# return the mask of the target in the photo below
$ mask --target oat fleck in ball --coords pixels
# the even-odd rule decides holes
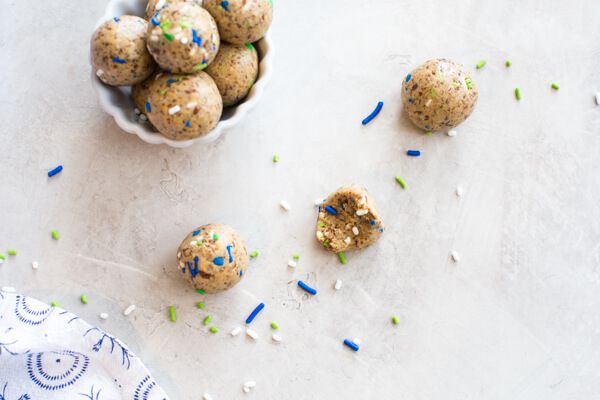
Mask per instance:
[[[114,86],[129,86],[145,80],[156,69],[156,64],[146,47],[146,35],[148,22],[136,16],[127,15],[109,20],[100,26],[93,34],[90,46],[90,57],[93,70],[102,82]]]
[[[148,100],[150,112],[145,112],[148,118],[155,128],[168,138],[175,140],[185,140],[192,139],[206,135],[215,127],[219,120],[223,109],[222,100],[216,85],[210,76],[201,70],[200,72],[189,75],[180,75],[164,73],[151,84],[148,96]]]
[[[228,289],[238,284],[246,273],[248,262],[248,255],[243,240],[237,231],[229,225],[221,224],[207,224],[192,232],[185,238],[179,247],[177,255],[178,267],[187,281],[196,289],[200,289],[208,293],[217,293]]]
[[[426,62],[416,68],[407,75],[402,84],[402,103],[410,120],[419,128],[432,131],[448,131],[466,120],[472,113],[476,105],[478,97],[478,90],[471,74],[465,67],[453,61],[446,59],[434,59]]]
[[[230,0],[226,1],[216,0],[203,0],[203,7],[213,16],[217,23],[222,40],[234,44],[244,44],[254,42],[264,37],[271,24],[273,17],[273,4],[272,0]]]
[[[152,18],[148,28],[148,34],[147,45],[148,49],[161,68],[174,73],[192,73],[204,69],[210,64],[217,54],[220,42],[219,33],[214,19],[205,9],[187,2],[176,2],[161,10],[157,15]]]
[[[221,43],[221,47],[215,59],[205,71],[212,77],[216,84],[222,97],[224,106],[231,106],[236,104],[248,94],[254,83],[257,77],[258,71],[258,58],[256,50],[250,43],[243,45],[234,45],[226,43]]]

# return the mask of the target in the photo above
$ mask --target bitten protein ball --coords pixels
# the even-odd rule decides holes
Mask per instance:
[[[248,255],[243,240],[237,231],[228,225],[218,223],[205,225],[190,233],[179,246],[177,254],[178,268],[189,283],[196,289],[200,289],[208,293],[217,293],[228,289],[236,285],[245,275],[248,263]]]
[[[250,43],[243,45],[234,45],[226,43],[221,43],[221,47],[215,59],[205,71],[212,77],[216,84],[222,97],[224,106],[231,106],[236,104],[248,94],[258,75],[258,58],[256,50]]]
[[[164,8],[149,21],[147,45],[149,51],[161,68],[174,73],[192,73],[206,68],[215,57],[219,49],[220,39],[216,24],[213,18],[205,9],[187,2],[175,2]]]
[[[470,72],[463,66],[453,61],[446,59],[436,59],[425,62],[409,73],[403,81],[401,92],[402,103],[410,120],[419,128],[432,131],[447,131],[455,127],[467,119],[473,111],[476,105],[478,97],[478,90]]]
[[[185,140],[200,137],[209,133],[217,124],[221,116],[223,108],[221,96],[216,85],[210,76],[202,71],[189,75],[180,75],[164,73],[151,84],[148,95],[148,109],[146,115],[155,128],[168,138],[175,140]]]
[[[145,80],[156,69],[156,64],[146,47],[146,35],[148,24],[145,20],[136,16],[127,15],[109,20],[100,26],[93,34],[90,46],[90,60],[94,71],[100,80],[104,83],[115,86],[129,86]]]
[[[254,42],[264,37],[271,24],[273,17],[273,4],[272,0],[231,0],[227,1],[215,0],[203,0],[203,7],[213,16],[217,23],[222,40],[234,44],[244,44]]]

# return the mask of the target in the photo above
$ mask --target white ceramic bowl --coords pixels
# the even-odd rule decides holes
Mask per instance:
[[[222,116],[214,129],[206,135],[198,138],[184,141],[177,141],[167,138],[161,134],[148,121],[142,121],[134,111],[136,107],[131,96],[131,87],[115,87],[103,84],[92,70],[91,77],[92,85],[98,96],[101,107],[114,118],[119,127],[128,133],[135,134],[144,141],[151,144],[166,144],[172,147],[182,148],[187,147],[195,143],[209,143],[220,137],[224,130],[230,128],[243,119],[247,112],[256,106],[259,101],[272,73],[272,61],[274,54],[274,47],[269,30],[264,38],[254,44],[258,52],[259,62],[259,73],[256,81],[246,98],[233,107],[225,107]],[[104,15],[96,24],[95,29],[109,19],[123,15],[137,15],[143,17],[146,6],[148,0],[110,0],[107,6]]]

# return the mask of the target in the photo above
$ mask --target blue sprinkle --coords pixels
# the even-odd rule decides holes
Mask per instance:
[[[325,208],[326,211],[335,216],[336,215],[338,214],[337,210],[336,210],[328,205],[326,205]]]
[[[242,270],[240,270],[239,274],[240,278],[243,274]]]
[[[221,5],[226,11],[229,11],[228,6],[229,6],[229,2],[227,1],[223,1],[222,0]]]
[[[246,320],[246,324],[250,324],[257,315],[264,307],[265,306],[264,303],[260,303],[252,312]]]
[[[63,168],[61,164],[54,169],[50,171],[47,173],[48,177],[51,177],[62,171]]]
[[[374,220],[370,220],[370,224],[373,225],[375,225],[375,221]]]
[[[198,256],[196,256],[194,260],[194,267],[193,270],[188,261],[187,265],[188,263],[188,269],[193,278],[194,277],[199,273],[198,264]]]
[[[115,62],[121,64],[125,64],[126,62],[125,60],[117,58],[118,57],[114,57],[113,60]]]
[[[203,60],[203,64],[207,64],[207,60]]]
[[[216,257],[213,261],[214,264],[218,266],[222,266],[224,265],[224,261],[222,257]]]
[[[298,282],[298,286],[299,286],[304,290],[309,293],[315,295],[317,294],[317,291],[314,289],[310,287],[303,282],[299,280]]]
[[[166,83],[172,83],[176,81],[173,79],[169,79],[169,81],[168,79]]]
[[[151,113],[151,107],[149,102],[147,101],[145,105],[146,107],[146,111],[149,113]]]
[[[408,87],[405,87],[405,91],[409,90],[408,89]]]
[[[411,74],[408,74],[406,78],[406,82],[409,82],[411,78]]]
[[[192,235],[195,236],[197,236],[201,231],[201,229],[194,231]]]
[[[427,129],[429,129],[429,126],[427,125],[424,127]]]
[[[172,73],[172,70],[170,69],[165,69],[166,72]]]
[[[159,20],[158,22],[154,17],[151,19],[151,23],[152,22],[154,26],[159,26],[160,24]],[[158,13],[157,14],[158,16]]]
[[[114,18],[113,17],[114,21],[118,23],[119,21],[119,19],[115,17]]]
[[[383,233],[383,229],[381,227],[380,232]]]
[[[349,347],[355,351],[358,351],[360,347],[351,341],[347,339],[345,339],[344,342],[345,345]]]
[[[187,127],[190,127],[191,126],[189,121],[187,121],[186,124]]]
[[[381,110],[383,106],[384,103],[380,101],[377,105],[374,111],[362,121],[362,124],[365,125],[371,121]]]
[[[319,205],[319,213],[321,210],[321,205]]]
[[[185,268],[186,267],[182,268],[182,273],[185,273]]]
[[[229,263],[232,263],[233,261],[233,259],[231,253],[231,249],[233,246],[228,244],[227,249],[229,256]]]
[[[407,155],[412,156],[420,156],[420,151],[416,150],[408,150],[407,153]]]
[[[411,104],[412,100],[410,97],[408,100]]]

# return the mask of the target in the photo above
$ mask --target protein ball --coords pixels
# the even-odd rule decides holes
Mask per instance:
[[[355,184],[350,184],[339,189],[326,198],[320,207],[317,223],[316,234],[317,239],[328,251],[336,253],[342,251],[364,248],[376,242],[382,235],[385,230],[384,221],[371,196],[365,188]]]
[[[158,70],[142,82],[133,85],[131,91],[133,100],[136,106],[143,114],[147,114],[150,106],[148,102],[148,96],[150,88],[156,79],[162,75],[162,71]]]
[[[148,24],[145,20],[136,16],[127,15],[108,20],[95,31],[92,37],[90,47],[90,60],[94,71],[100,80],[104,83],[115,86],[129,86],[145,80],[156,68],[156,64],[146,47],[146,36]]]
[[[206,73],[212,77],[216,84],[222,97],[224,106],[231,106],[237,103],[241,100],[248,94],[258,75],[258,58],[256,50],[251,44],[241,45],[234,45],[225,43],[221,43],[221,47],[216,57],[206,70]]]
[[[215,57],[219,48],[220,39],[216,24],[213,18],[205,9],[187,2],[176,2],[163,9],[152,19],[148,27],[148,38],[147,45],[148,49],[159,65],[167,71],[175,73],[191,73],[206,68]]]
[[[244,44],[254,42],[264,37],[271,24],[273,17],[273,5],[272,0],[231,0],[227,1],[215,0],[203,0],[203,6],[213,16],[217,23],[222,40],[234,44]]]
[[[168,138],[175,140],[186,140],[203,136],[210,132],[218,123],[223,109],[221,96],[216,85],[210,76],[201,70],[195,74],[183,76],[169,73],[165,73],[153,82],[149,90],[148,99],[151,111],[146,115],[155,128]]]
[[[178,268],[185,278],[195,289],[199,289],[209,293],[216,293],[229,289],[241,281],[246,272],[248,261],[248,255],[243,240],[237,231],[229,225],[216,223],[205,225],[190,233],[179,246],[177,256]]]
[[[152,17],[154,16],[163,9],[172,3],[179,2],[183,2],[185,1],[190,3],[195,4],[201,5],[202,0],[149,0],[146,8],[144,17],[147,21],[151,21]]]
[[[478,91],[471,74],[465,67],[453,61],[446,59],[434,59],[426,62],[416,68],[407,75],[402,84],[402,103],[409,118],[417,127],[432,131],[446,131],[455,127],[467,119],[473,111],[477,103]]]

